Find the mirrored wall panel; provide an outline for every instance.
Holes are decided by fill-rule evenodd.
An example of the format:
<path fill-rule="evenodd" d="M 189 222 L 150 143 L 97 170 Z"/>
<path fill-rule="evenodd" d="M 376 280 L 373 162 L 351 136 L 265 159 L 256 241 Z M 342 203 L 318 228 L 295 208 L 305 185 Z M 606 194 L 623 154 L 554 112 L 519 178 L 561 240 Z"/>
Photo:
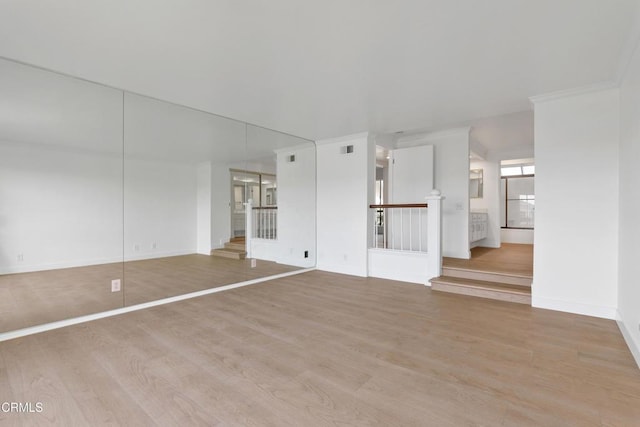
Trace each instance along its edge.
<path fill-rule="evenodd" d="M 46 323 L 289 272 L 315 266 L 315 146 L 313 142 L 227 118 L 5 60 L 0 60 L 0 333 Z"/>
<path fill-rule="evenodd" d="M 245 280 L 248 260 L 238 251 L 229 250 L 221 255 L 211 251 L 230 240 L 230 168 L 243 168 L 246 156 L 246 124 L 169 103 L 131 94 L 125 94 L 125 188 L 124 192 L 125 256 L 125 304 L 131 305 L 238 282 Z"/>
<path fill-rule="evenodd" d="M 316 169 L 315 144 L 307 140 L 255 126 L 249 125 L 247 129 L 247 148 L 248 158 L 246 172 L 254 174 L 251 190 L 248 196 L 251 200 L 251 239 L 247 240 L 247 245 L 251 258 L 256 259 L 258 265 L 275 274 L 299 268 L 313 267 L 316 262 Z"/>
<path fill-rule="evenodd" d="M 0 59 L 0 332 L 16 329 L 121 307 L 123 303 L 122 283 L 123 273 L 123 197 L 122 92 L 94 84 Z"/>

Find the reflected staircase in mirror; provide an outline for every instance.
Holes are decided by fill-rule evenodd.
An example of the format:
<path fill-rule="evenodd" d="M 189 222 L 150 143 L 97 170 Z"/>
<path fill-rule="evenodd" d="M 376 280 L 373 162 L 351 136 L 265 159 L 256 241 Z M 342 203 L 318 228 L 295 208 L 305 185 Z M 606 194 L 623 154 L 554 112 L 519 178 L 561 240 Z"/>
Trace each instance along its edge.
<path fill-rule="evenodd" d="M 244 237 L 235 237 L 228 242 L 224 244 L 224 248 L 214 249 L 211 252 L 211 256 L 215 256 L 227 258 L 240 260 L 245 259 L 247 254 L 246 249 L 246 243 Z"/>
<path fill-rule="evenodd" d="M 464 260 L 449 258 L 443 258 L 442 276 L 430 279 L 432 290 L 473 296 L 526 304 L 531 305 L 531 286 L 533 275 L 533 245 L 503 244 L 500 249 L 484 248 L 473 248 L 471 260 Z"/>

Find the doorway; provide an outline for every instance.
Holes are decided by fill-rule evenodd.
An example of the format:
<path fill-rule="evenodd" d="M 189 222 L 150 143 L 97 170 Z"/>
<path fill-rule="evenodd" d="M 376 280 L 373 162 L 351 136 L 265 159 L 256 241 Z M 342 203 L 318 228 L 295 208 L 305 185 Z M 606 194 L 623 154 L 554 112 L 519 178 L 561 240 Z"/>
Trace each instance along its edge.
<path fill-rule="evenodd" d="M 230 235 L 232 239 L 245 238 L 245 232 L 246 220 L 245 205 L 250 198 L 253 202 L 254 208 L 269 207 L 277 207 L 277 188 L 276 175 L 259 172 L 230 169 L 231 197 L 230 209 L 231 225 Z"/>

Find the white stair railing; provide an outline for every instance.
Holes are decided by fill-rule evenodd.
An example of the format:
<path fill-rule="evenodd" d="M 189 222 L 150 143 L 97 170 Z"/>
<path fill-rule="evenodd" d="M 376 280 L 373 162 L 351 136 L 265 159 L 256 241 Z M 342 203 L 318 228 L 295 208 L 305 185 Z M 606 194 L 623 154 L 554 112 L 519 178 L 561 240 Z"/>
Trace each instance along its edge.
<path fill-rule="evenodd" d="M 425 202 L 418 204 L 390 204 L 370 205 L 370 208 L 376 209 L 376 218 L 373 233 L 374 233 L 373 248 L 403 251 L 422 252 L 427 252 L 428 248 L 427 243 L 428 206 Z"/>
<path fill-rule="evenodd" d="M 247 253 L 246 257 L 250 259 L 252 258 L 252 248 L 253 228 L 253 214 L 252 216 L 253 208 L 253 200 L 249 198 L 245 204 L 244 202 L 245 210 L 245 244 Z"/>
<path fill-rule="evenodd" d="M 265 207 L 252 207 L 253 215 L 253 238 L 272 240 L 277 240 L 277 206 L 269 206 Z"/>
<path fill-rule="evenodd" d="M 434 190 L 426 199 L 428 203 L 396 204 L 376 204 L 370 205 L 370 209 L 375 209 L 375 216 L 372 248 L 398 251 L 428 253 L 429 272 L 435 277 L 441 275 L 442 259 L 442 247 L 441 202 L 443 198 L 438 190 Z"/>

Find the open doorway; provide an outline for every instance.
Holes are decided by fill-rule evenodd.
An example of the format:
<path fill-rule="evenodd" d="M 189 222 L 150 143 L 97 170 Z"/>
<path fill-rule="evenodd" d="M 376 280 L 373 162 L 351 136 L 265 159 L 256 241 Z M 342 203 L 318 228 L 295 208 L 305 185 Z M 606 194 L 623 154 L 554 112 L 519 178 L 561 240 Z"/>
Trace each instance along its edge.
<path fill-rule="evenodd" d="M 533 244 L 535 217 L 535 165 L 533 159 L 518 159 L 516 160 L 505 160 L 501 162 L 500 187 L 500 212 L 501 242 L 509 244 Z"/>
<path fill-rule="evenodd" d="M 230 169 L 231 195 L 231 201 L 230 205 L 231 215 L 231 225 L 230 236 L 234 239 L 241 239 L 245 237 L 245 227 L 246 221 L 245 204 L 249 199 L 253 200 L 253 206 L 258 209 L 267 207 L 272 208 L 277 206 L 277 186 L 276 175 L 259 172 Z"/>

